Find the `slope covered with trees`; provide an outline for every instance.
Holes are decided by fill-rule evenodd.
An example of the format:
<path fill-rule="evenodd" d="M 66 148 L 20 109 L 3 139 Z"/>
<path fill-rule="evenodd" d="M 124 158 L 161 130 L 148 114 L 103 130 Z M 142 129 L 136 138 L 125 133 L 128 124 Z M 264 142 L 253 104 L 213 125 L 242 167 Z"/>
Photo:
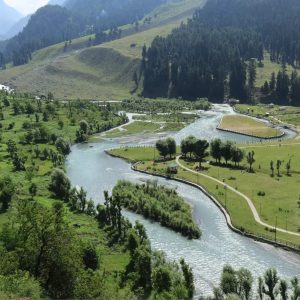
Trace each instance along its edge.
<path fill-rule="evenodd" d="M 57 5 L 48 5 L 38 10 L 30 19 L 27 26 L 18 35 L 2 44 L 0 48 L 4 54 L 7 62 L 12 61 L 15 66 L 25 64 L 30 60 L 33 52 L 39 49 L 58 43 L 65 41 L 70 42 L 73 38 L 88 34 L 96 34 L 96 43 L 101 43 L 105 41 L 120 38 L 122 33 L 116 27 L 123 25 L 137 22 L 145 15 L 161 4 L 166 0 L 147 0 L 142 2 L 137 0 L 130 1 L 126 0 L 104 1 L 94 1 L 70 0 L 65 7 Z M 103 31 L 110 29 L 108 34 Z"/>
<path fill-rule="evenodd" d="M 299 53 L 300 46 L 299 41 L 300 23 L 298 18 L 300 7 L 299 1 L 293 0 L 283 1 L 260 0 L 254 1 L 224 0 L 210 0 L 202 10 L 198 10 L 186 25 L 182 25 L 166 38 L 157 37 L 148 50 L 143 49 L 143 63 L 142 70 L 144 74 L 144 95 L 153 97 L 162 96 L 172 96 L 193 99 L 200 97 L 207 97 L 214 101 L 222 101 L 227 96 L 245 101 L 252 99 L 256 74 L 255 59 L 259 62 L 259 66 L 263 66 L 263 55 L 265 50 L 269 51 L 271 60 L 278 62 L 291 64 L 295 66 L 299 65 Z"/>

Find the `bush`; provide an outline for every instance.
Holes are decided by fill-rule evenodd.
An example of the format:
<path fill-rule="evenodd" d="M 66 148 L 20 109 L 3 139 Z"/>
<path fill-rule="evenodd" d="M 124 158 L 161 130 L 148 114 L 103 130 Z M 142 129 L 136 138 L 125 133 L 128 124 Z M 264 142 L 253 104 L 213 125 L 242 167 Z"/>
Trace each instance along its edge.
<path fill-rule="evenodd" d="M 51 177 L 51 181 L 49 186 L 49 190 L 54 193 L 54 195 L 58 198 L 66 201 L 68 199 L 71 186 L 71 184 L 68 178 L 65 173 L 61 170 L 60 169 L 56 169 L 52 172 Z"/>

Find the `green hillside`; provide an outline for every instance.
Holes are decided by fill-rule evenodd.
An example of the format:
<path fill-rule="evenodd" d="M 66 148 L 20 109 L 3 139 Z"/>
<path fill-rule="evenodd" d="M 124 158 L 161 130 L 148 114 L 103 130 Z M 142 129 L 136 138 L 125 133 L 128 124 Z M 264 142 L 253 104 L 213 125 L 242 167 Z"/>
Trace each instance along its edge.
<path fill-rule="evenodd" d="M 140 20 L 139 32 L 135 32 L 130 24 L 122 27 L 124 38 L 100 46 L 92 47 L 88 47 L 88 41 L 90 36 L 83 37 L 72 41 L 72 43 L 64 53 L 64 42 L 35 52 L 32 60 L 29 64 L 17 67 L 10 67 L 6 70 L 0 72 L 0 83 L 10 85 L 18 90 L 40 94 L 53 91 L 56 98 L 109 99 L 120 99 L 130 96 L 130 92 L 134 87 L 132 80 L 132 75 L 139 63 L 138 59 L 141 53 L 141 49 L 144 44 L 149 45 L 154 37 L 158 35 L 166 35 L 175 27 L 192 15 L 193 11 L 198 7 L 204 4 L 204 0 L 177 0 L 169 4 L 161 6 L 144 18 L 146 19 L 150 17 L 152 21 L 144 25 L 144 20 Z M 135 48 L 129 47 L 133 43 L 137 44 Z"/>
<path fill-rule="evenodd" d="M 150 45 L 152 41 L 157 35 L 166 36 L 175 28 L 190 17 L 195 9 L 204 5 L 207 0 L 173 0 L 173 2 L 163 5 L 156 9 L 139 22 L 139 29 L 137 33 L 131 24 L 121 27 L 123 32 L 123 38 L 93 47 L 89 47 L 89 35 L 73 40 L 71 45 L 64 51 L 64 43 L 57 44 L 35 52 L 32 60 L 29 64 L 16 67 L 9 67 L 5 70 L 0 72 L 0 83 L 12 86 L 18 90 L 39 94 L 47 93 L 52 90 L 56 98 L 119 100 L 130 96 L 135 86 L 132 80 L 133 73 L 138 67 L 143 45 Z M 267 59 L 265 63 L 265 68 L 258 68 L 257 86 L 261 86 L 265 80 L 269 78 L 271 73 L 279 69 L 280 65 L 271 62 Z M 144 21 L 151 19 L 150 23 Z"/>

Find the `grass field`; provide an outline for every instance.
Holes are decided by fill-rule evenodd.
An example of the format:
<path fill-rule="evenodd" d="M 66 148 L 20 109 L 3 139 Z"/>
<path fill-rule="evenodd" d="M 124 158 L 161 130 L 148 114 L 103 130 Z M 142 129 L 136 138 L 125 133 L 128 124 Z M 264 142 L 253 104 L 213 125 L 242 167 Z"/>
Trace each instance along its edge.
<path fill-rule="evenodd" d="M 160 123 L 156 123 L 140 121 L 136 121 L 128 125 L 123 126 L 122 129 L 115 129 L 105 134 L 104 137 L 109 138 L 114 138 L 132 134 L 138 134 L 136 133 L 146 134 L 157 133 L 171 131 L 178 131 L 182 129 L 185 125 L 182 123 L 176 122 Z"/>
<path fill-rule="evenodd" d="M 229 116 L 224 116 L 221 121 L 218 128 L 222 130 L 226 130 L 257 137 L 264 138 L 269 138 L 277 136 L 278 136 L 282 133 L 279 130 L 268 126 L 264 123 L 262 122 L 246 116 L 234 115 L 227 115 Z"/>
<path fill-rule="evenodd" d="M 299 191 L 298 187 L 300 182 L 300 144 L 293 141 L 284 144 L 274 143 L 251 145 L 240 145 L 246 152 L 255 151 L 255 160 L 254 167 L 255 173 L 248 173 L 242 169 L 238 169 L 233 167 L 217 166 L 205 163 L 203 164 L 204 168 L 203 173 L 218 179 L 223 180 L 229 185 L 251 198 L 259 214 L 261 219 L 270 225 L 274 227 L 277 217 L 277 226 L 281 228 L 296 232 L 300 232 L 300 218 Z M 252 213 L 244 199 L 232 192 L 228 190 L 227 199 L 227 208 L 231 216 L 234 225 L 247 231 L 256 234 L 266 236 L 270 239 L 274 239 L 274 233 L 255 222 Z M 144 170 L 159 172 L 165 174 L 167 166 L 169 162 L 162 162 L 153 164 L 153 158 L 158 156 L 157 151 L 150 147 L 140 147 L 138 148 L 124 148 L 112 150 L 111 153 L 118 156 L 133 161 L 144 161 L 138 167 Z M 198 182 L 225 207 L 225 193 L 223 189 L 217 186 L 215 182 L 192 173 L 179 168 L 178 177 L 192 181 L 196 183 Z M 279 239 L 300 245 L 300 238 L 286 233 L 276 232 Z M 189 162 L 181 161 L 189 168 L 194 169 L 198 164 L 194 162 Z M 286 175 L 286 163 L 291 159 L 291 171 L 290 175 Z M 274 160 L 275 176 L 271 178 L 270 161 Z M 277 174 L 276 163 L 278 159 L 282 162 L 279 171 L 279 177 Z M 242 165 L 245 169 L 248 163 L 244 160 Z M 264 192 L 266 196 L 258 196 L 263 194 Z"/>
<path fill-rule="evenodd" d="M 235 106 L 235 107 L 238 112 L 251 115 L 251 116 L 267 118 L 274 123 L 284 123 L 296 126 L 296 127 L 300 126 L 300 107 L 286 106 L 271 105 L 266 105 L 262 104 L 251 106 L 244 104 L 239 104 Z"/>

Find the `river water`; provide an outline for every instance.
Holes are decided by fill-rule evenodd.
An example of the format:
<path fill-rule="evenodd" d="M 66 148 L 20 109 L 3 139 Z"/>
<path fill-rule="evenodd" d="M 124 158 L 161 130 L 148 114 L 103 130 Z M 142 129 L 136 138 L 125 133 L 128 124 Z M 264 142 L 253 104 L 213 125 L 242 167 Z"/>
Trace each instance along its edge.
<path fill-rule="evenodd" d="M 210 294 L 214 285 L 218 285 L 222 269 L 225 264 L 230 264 L 236 268 L 245 267 L 252 271 L 255 277 L 260 276 L 268 267 L 275 267 L 278 271 L 279 275 L 285 278 L 290 278 L 296 275 L 300 276 L 300 256 L 294 254 L 241 236 L 231 231 L 227 226 L 223 215 L 207 196 L 197 189 L 184 184 L 159 178 L 158 183 L 176 188 L 179 194 L 185 198 L 194 207 L 194 219 L 200 226 L 203 233 L 201 240 L 189 241 L 180 235 L 149 221 L 138 215 L 125 211 L 124 215 L 132 221 L 140 220 L 145 226 L 153 248 L 157 250 L 163 250 L 171 260 L 177 260 L 182 257 L 192 266 L 195 277 L 196 292 L 197 296 Z M 103 202 L 103 190 L 111 191 L 118 180 L 123 179 L 139 182 L 155 177 L 138 173 L 131 170 L 130 165 L 121 159 L 113 158 L 105 154 L 105 150 L 125 145 L 145 145 L 153 143 L 157 136 L 150 136 L 139 135 L 129 139 L 124 138 L 111 140 L 90 144 L 75 145 L 67 161 L 67 172 L 73 185 L 83 186 L 88 192 L 88 194 L 96 203 Z M 252 142 L 257 140 L 239 135 L 217 131 L 216 126 L 224 114 L 233 114 L 232 110 L 228 106 L 216 105 L 212 111 L 203 113 L 201 118 L 174 135 L 177 141 L 190 134 L 207 139 L 218 137 L 222 139 L 228 139 L 238 142 Z M 286 137 L 293 137 L 294 133 L 286 130 Z"/>

